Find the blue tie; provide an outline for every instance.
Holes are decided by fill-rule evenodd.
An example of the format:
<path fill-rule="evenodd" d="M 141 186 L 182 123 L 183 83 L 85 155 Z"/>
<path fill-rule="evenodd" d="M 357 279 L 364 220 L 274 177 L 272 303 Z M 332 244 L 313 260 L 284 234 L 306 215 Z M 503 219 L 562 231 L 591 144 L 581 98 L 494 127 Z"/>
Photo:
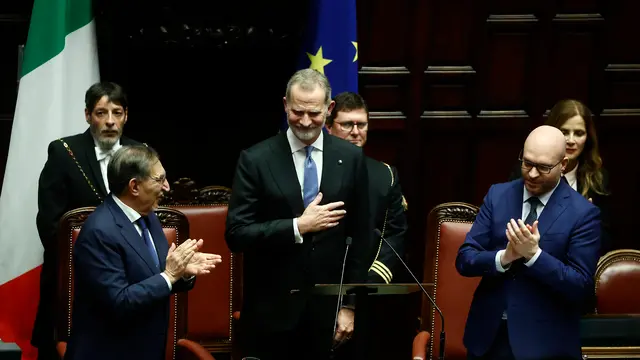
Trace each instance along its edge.
<path fill-rule="evenodd" d="M 308 146 L 305 148 L 306 152 L 306 158 L 304 163 L 303 198 L 305 209 L 309 204 L 318 195 L 318 181 L 317 170 L 316 165 L 311 156 L 313 146 Z"/>
<path fill-rule="evenodd" d="M 149 230 L 147 224 L 147 220 L 146 216 L 142 216 L 141 218 L 136 221 L 140 227 L 142 231 L 142 237 L 146 244 L 148 250 L 157 268 L 159 268 L 159 259 L 156 251 L 153 245 Z"/>

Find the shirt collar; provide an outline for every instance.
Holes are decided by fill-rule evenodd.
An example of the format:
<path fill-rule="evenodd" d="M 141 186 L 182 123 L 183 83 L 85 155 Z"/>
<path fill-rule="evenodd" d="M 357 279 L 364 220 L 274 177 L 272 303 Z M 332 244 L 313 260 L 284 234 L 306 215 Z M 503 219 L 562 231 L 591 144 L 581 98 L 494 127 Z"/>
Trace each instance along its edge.
<path fill-rule="evenodd" d="M 307 145 L 305 144 L 295 136 L 290 128 L 288 128 L 286 133 L 287 137 L 291 150 L 292 154 L 305 148 Z M 310 144 L 314 148 L 323 151 L 323 142 L 324 130 L 321 130 L 320 134 L 314 143 Z"/>
<path fill-rule="evenodd" d="M 120 208 L 131 222 L 134 223 L 139 219 L 141 218 L 141 215 L 135 210 L 127 205 L 123 202 L 116 196 L 112 193 L 112 198 L 113 198 L 115 202 Z"/>
<path fill-rule="evenodd" d="M 568 183 L 571 187 L 575 189 L 574 185 L 576 185 L 577 175 L 577 171 L 579 164 L 575 164 L 577 165 L 570 171 L 564 174 L 565 177 Z"/>
<path fill-rule="evenodd" d="M 546 205 L 551 196 L 558 186 L 562 180 L 563 179 L 559 179 L 557 183 L 553 189 L 546 193 L 539 196 L 537 196 L 543 206 L 547 206 Z M 528 190 L 527 191 L 526 186 L 524 186 L 523 197 L 523 203 L 526 202 L 529 198 L 535 196 L 531 194 L 530 194 Z"/>

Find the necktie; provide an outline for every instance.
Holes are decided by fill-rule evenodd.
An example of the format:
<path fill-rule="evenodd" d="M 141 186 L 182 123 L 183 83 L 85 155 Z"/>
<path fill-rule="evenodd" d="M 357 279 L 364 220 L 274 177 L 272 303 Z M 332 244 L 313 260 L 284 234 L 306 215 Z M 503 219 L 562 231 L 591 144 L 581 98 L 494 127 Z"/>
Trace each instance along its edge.
<path fill-rule="evenodd" d="M 527 201 L 530 205 L 531 209 L 525 220 L 525 224 L 527 224 L 533 226 L 533 223 L 538 219 L 537 208 L 541 203 L 539 199 L 536 197 L 530 197 Z"/>
<path fill-rule="evenodd" d="M 317 170 L 316 165 L 311 156 L 313 146 L 308 146 L 305 148 L 306 152 L 306 158 L 304 164 L 303 196 L 303 200 L 305 208 L 309 205 L 318 194 L 318 183 Z"/>
<path fill-rule="evenodd" d="M 153 245 L 149 230 L 147 225 L 147 221 L 148 221 L 146 216 L 142 216 L 141 218 L 136 221 L 140 227 L 142 231 L 142 237 L 144 240 L 148 250 L 153 260 L 155 265 L 159 268 L 159 259 L 156 251 Z"/>

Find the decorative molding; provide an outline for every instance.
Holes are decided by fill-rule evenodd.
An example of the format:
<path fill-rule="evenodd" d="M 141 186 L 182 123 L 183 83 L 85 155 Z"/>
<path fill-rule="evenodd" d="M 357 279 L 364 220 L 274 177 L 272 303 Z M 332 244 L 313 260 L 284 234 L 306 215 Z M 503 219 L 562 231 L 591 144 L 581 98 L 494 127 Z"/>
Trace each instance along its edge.
<path fill-rule="evenodd" d="M 450 75 L 448 74 L 476 74 L 476 72 L 471 65 L 465 66 L 428 66 L 424 73 L 427 74 Z"/>
<path fill-rule="evenodd" d="M 154 211 L 156 215 L 163 227 L 172 227 L 179 228 L 183 226 L 185 219 L 185 215 L 177 210 L 169 208 L 161 207 Z"/>
<path fill-rule="evenodd" d="M 409 69 L 405 66 L 385 67 L 373 67 L 363 66 L 359 71 L 359 75 L 409 75 L 410 73 Z"/>
<path fill-rule="evenodd" d="M 399 111 L 391 111 L 389 112 L 370 112 L 369 117 L 371 119 L 400 119 L 405 120 L 406 116 L 403 112 Z"/>
<path fill-rule="evenodd" d="M 430 214 L 435 216 L 438 223 L 448 220 L 453 220 L 467 222 L 474 222 L 480 208 L 471 204 L 460 202 L 449 202 L 438 205 L 431 210 Z"/>
<path fill-rule="evenodd" d="M 532 14 L 493 14 L 487 18 L 487 23 L 525 23 L 538 22 L 538 18 Z"/>
<path fill-rule="evenodd" d="M 604 19 L 602 15 L 598 13 L 588 13 L 584 14 L 556 14 L 552 21 L 559 22 L 573 22 L 580 21 L 578 22 L 589 21 L 603 21 Z"/>
<path fill-rule="evenodd" d="M 471 114 L 465 110 L 459 110 L 455 111 L 424 111 L 421 117 L 426 119 L 433 118 L 468 118 L 468 119 L 472 118 Z"/>
<path fill-rule="evenodd" d="M 478 118 L 527 118 L 529 117 L 525 110 L 481 110 L 479 114 L 478 113 Z"/>
<path fill-rule="evenodd" d="M 197 187 L 195 182 L 189 178 L 180 178 L 172 184 L 171 190 L 167 193 L 164 193 L 164 196 L 160 203 L 162 206 L 191 205 L 205 205 L 228 204 L 231 194 L 231 189 L 223 186 L 208 186 L 201 189 Z"/>
<path fill-rule="evenodd" d="M 0 14 L 0 23 L 26 23 L 28 20 L 28 18 L 22 15 L 18 14 Z"/>
<path fill-rule="evenodd" d="M 140 44 L 151 46 L 167 46 L 200 49 L 210 48 L 225 49 L 230 48 L 273 47 L 285 42 L 298 42 L 301 33 L 295 31 L 289 32 L 264 26 L 242 25 L 232 25 L 220 26 L 216 24 L 189 23 L 187 19 L 177 19 L 168 24 L 157 22 L 144 27 L 135 27 L 128 31 L 127 40 Z"/>
<path fill-rule="evenodd" d="M 72 210 L 71 210 L 63 215 L 60 222 L 65 222 L 68 224 L 68 228 L 77 228 L 82 227 L 87 218 L 92 214 L 96 207 L 84 207 Z"/>
<path fill-rule="evenodd" d="M 223 186 L 209 186 L 200 190 L 199 199 L 204 202 L 218 204 L 228 204 L 230 200 L 231 194 L 231 189 Z"/>
<path fill-rule="evenodd" d="M 630 109 L 603 109 L 603 110 L 600 116 L 618 116 L 622 117 L 627 116 L 633 117 L 640 116 L 640 109 L 638 108 L 632 108 Z"/>
<path fill-rule="evenodd" d="M 640 71 L 640 64 L 608 64 L 605 69 L 606 72 L 636 72 Z"/>

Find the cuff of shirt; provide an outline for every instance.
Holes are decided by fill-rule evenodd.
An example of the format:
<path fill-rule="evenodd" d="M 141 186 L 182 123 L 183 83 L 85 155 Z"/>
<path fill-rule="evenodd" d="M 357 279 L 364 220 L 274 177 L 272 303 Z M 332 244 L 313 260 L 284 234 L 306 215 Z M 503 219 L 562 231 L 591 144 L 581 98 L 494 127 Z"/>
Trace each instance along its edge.
<path fill-rule="evenodd" d="M 505 267 L 502 266 L 501 261 L 502 254 L 506 251 L 504 250 L 500 250 L 496 253 L 495 260 L 495 264 L 497 271 L 503 273 L 507 271 L 511 265 L 509 264 Z"/>
<path fill-rule="evenodd" d="M 165 279 L 165 280 L 168 286 L 169 290 L 172 290 L 172 285 L 167 275 L 163 272 L 159 274 Z"/>
<path fill-rule="evenodd" d="M 303 238 L 299 231 L 297 222 L 297 218 L 294 218 L 293 221 L 294 237 L 296 245 L 297 244 L 302 244 L 303 242 Z"/>
<path fill-rule="evenodd" d="M 533 265 L 539 257 L 542 251 L 540 248 L 539 248 L 536 253 L 529 261 L 525 262 L 525 266 L 529 267 Z"/>

